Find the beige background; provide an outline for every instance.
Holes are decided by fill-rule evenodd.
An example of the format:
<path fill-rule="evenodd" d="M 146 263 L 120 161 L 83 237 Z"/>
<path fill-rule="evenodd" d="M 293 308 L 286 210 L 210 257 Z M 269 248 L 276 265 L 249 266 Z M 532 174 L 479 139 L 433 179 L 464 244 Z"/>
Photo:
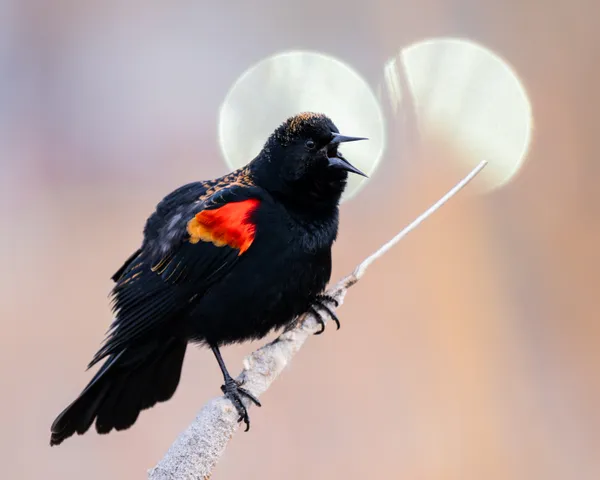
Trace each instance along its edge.
<path fill-rule="evenodd" d="M 343 326 L 309 342 L 288 371 L 263 398 L 264 408 L 252 410 L 253 430 L 235 437 L 213 478 L 396 478 L 421 480 L 448 479 L 600 479 L 599 287 L 600 245 L 599 141 L 600 34 L 594 32 L 600 8 L 595 1 L 549 2 L 538 0 L 454 0 L 346 2 L 223 2 L 61 1 L 5 0 L 0 3 L 0 188 L 3 210 L 0 321 L 0 447 L 3 479 L 141 479 L 208 398 L 219 393 L 220 374 L 210 352 L 191 349 L 186 359 L 181 386 L 173 400 L 142 414 L 133 430 L 101 437 L 92 432 L 51 450 L 48 444 L 50 423 L 91 377 L 83 369 L 96 350 L 111 319 L 107 299 L 111 274 L 138 244 L 144 220 L 162 195 L 190 180 L 215 177 L 225 172 L 216 141 L 218 105 L 232 83 L 251 64 L 282 49 L 301 48 L 324 51 L 351 64 L 375 87 L 381 81 L 384 62 L 402 47 L 431 36 L 467 37 L 494 50 L 512 64 L 529 92 L 536 127 L 529 156 L 519 175 L 505 188 L 483 197 L 465 191 L 375 266 L 350 293 L 340 313 Z M 341 232 L 333 253 L 337 278 L 426 207 L 466 172 L 450 160 L 457 154 L 442 146 L 419 144 L 406 124 L 389 122 L 388 136 L 393 140 L 371 184 L 343 208 Z M 243 355 L 257 345 L 246 345 L 224 351 L 231 370 L 238 371 Z"/>

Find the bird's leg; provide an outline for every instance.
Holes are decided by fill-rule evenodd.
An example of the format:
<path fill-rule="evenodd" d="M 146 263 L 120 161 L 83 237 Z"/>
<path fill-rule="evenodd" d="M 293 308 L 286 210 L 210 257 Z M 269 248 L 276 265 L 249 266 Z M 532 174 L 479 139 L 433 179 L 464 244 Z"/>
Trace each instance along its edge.
<path fill-rule="evenodd" d="M 321 325 L 321 329 L 315 333 L 316 335 L 323 333 L 325 329 L 325 325 L 322 312 L 325 312 L 336 324 L 338 330 L 340 327 L 340 322 L 338 317 L 328 305 L 332 303 L 335 307 L 339 306 L 339 302 L 332 296 L 325 294 L 319 294 L 309 309 L 309 311 L 313 314 L 317 321 Z"/>
<path fill-rule="evenodd" d="M 251 400 L 255 404 L 260 407 L 261 405 L 257 398 L 246 390 L 242 388 L 240 384 L 234 380 L 227 370 L 219 349 L 217 346 L 210 346 L 216 358 L 223 375 L 225 383 L 221 387 L 222 392 L 232 401 L 239 415 L 238 422 L 243 420 L 246 425 L 245 431 L 248 431 L 250 427 L 250 422 L 247 410 L 241 399 L 244 396 Z"/>

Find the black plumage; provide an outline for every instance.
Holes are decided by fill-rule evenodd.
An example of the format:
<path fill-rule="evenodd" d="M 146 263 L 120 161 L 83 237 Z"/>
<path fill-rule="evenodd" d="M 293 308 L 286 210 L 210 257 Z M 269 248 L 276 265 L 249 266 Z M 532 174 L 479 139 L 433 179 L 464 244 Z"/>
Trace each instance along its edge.
<path fill-rule="evenodd" d="M 116 282 L 112 294 L 115 319 L 104 343 L 90 363 L 90 367 L 103 360 L 103 364 L 79 397 L 58 416 L 51 427 L 51 445 L 59 444 L 76 432 L 82 434 L 95 422 L 98 433 L 127 429 L 135 423 L 140 411 L 172 397 L 178 385 L 187 344 L 191 342 L 211 347 L 226 380 L 222 390 L 230 397 L 247 426 L 250 422 L 240 396 L 246 396 L 258 404 L 257 400 L 233 381 L 226 368 L 219 350 L 220 346 L 263 337 L 274 329 L 287 326 L 300 314 L 318 305 L 326 312 L 328 299 L 322 295 L 331 274 L 331 249 L 338 232 L 338 204 L 346 184 L 348 172 L 363 174 L 345 160 L 338 150 L 339 143 L 360 139 L 341 135 L 330 119 L 322 114 L 304 113 L 288 119 L 269 138 L 260 154 L 245 167 L 213 181 L 197 182 L 184 185 L 164 198 L 146 222 L 142 245 L 111 278 Z"/>

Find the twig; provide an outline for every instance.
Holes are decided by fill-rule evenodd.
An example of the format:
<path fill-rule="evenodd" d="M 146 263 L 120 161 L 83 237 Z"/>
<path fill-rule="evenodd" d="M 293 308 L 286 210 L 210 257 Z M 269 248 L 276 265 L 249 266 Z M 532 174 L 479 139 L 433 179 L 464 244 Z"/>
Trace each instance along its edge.
<path fill-rule="evenodd" d="M 224 397 L 219 397 L 210 401 L 202 408 L 193 422 L 176 440 L 156 467 L 149 471 L 149 480 L 202 480 L 210 478 L 211 472 L 223 453 L 229 441 L 238 427 L 238 414 L 230 401 Z M 237 380 L 243 382 L 244 388 L 257 397 L 266 391 L 300 349 L 309 336 L 315 333 L 320 327 L 313 315 L 307 312 L 299 320 L 295 327 L 283 333 L 275 340 L 257 350 L 245 358 L 242 372 Z M 354 272 L 341 280 L 326 293 L 331 296 L 341 305 L 348 289 L 358 281 L 373 262 L 382 256 L 424 220 L 438 209 L 476 176 L 488 162 L 482 161 L 475 169 L 438 201 L 384 245 L 358 265 Z M 246 408 L 250 408 L 250 403 L 245 401 Z"/>

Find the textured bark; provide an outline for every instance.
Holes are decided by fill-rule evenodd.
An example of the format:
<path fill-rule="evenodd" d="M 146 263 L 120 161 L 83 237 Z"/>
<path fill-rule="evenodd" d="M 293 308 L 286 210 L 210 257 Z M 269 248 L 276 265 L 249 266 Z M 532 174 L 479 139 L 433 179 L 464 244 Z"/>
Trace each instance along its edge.
<path fill-rule="evenodd" d="M 175 441 L 160 462 L 148 474 L 149 480 L 200 480 L 210 478 L 212 471 L 238 427 L 238 415 L 232 403 L 224 397 L 219 397 L 210 401 L 202 408 L 193 422 Z M 244 359 L 243 370 L 236 380 L 243 383 L 244 388 L 258 398 L 266 391 L 288 364 L 309 337 L 321 328 L 312 313 L 305 313 L 299 320 L 296 326 L 284 332 L 275 340 L 257 350 Z M 487 162 L 481 162 L 475 169 L 437 202 L 383 246 L 357 266 L 354 272 L 338 282 L 333 288 L 329 289 L 327 293 L 342 304 L 348 289 L 362 277 L 370 264 L 383 255 L 411 231 L 461 189 L 481 171 Z M 250 408 L 251 402 L 244 398 L 245 408 Z M 326 323 L 329 319 L 324 313 L 323 319 Z"/>

